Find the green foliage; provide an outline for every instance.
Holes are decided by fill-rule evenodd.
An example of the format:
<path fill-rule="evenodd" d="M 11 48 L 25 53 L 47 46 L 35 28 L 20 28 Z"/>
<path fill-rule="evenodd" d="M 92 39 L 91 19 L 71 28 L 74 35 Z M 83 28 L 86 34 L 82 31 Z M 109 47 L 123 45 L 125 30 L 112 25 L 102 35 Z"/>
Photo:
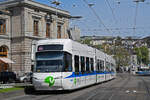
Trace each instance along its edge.
<path fill-rule="evenodd" d="M 92 40 L 93 39 L 87 38 L 78 42 L 81 42 L 79 43 L 90 45 L 88 46 L 92 46 L 91 42 Z"/>
<path fill-rule="evenodd" d="M 149 51 L 147 47 L 145 46 L 141 46 L 143 47 L 135 48 L 134 47 L 135 54 L 136 52 L 138 64 L 142 64 L 141 63 L 148 65 L 146 64 L 149 64 Z"/>
<path fill-rule="evenodd" d="M 114 51 L 115 51 L 114 58 L 116 61 L 117 67 L 124 66 L 130 65 L 129 64 L 130 60 L 130 56 L 129 52 L 125 49 L 119 46 L 120 47 L 116 47 Z"/>
<path fill-rule="evenodd" d="M 115 42 L 116 47 L 117 46 L 121 46 L 122 44 L 122 38 L 118 36 Z"/>
<path fill-rule="evenodd" d="M 90 44 L 91 40 L 92 39 L 86 38 L 83 42 L 84 44 L 91 45 L 91 42 Z"/>
<path fill-rule="evenodd" d="M 93 47 L 99 50 L 103 49 L 101 45 L 94 45 Z"/>

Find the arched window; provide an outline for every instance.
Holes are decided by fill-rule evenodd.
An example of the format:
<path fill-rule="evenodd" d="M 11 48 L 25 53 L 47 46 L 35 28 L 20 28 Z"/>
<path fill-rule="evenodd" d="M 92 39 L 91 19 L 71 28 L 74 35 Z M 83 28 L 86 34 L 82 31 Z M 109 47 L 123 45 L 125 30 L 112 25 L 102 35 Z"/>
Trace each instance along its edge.
<path fill-rule="evenodd" d="M 8 47 L 6 46 L 0 46 L 0 57 L 7 57 L 8 55 Z"/>

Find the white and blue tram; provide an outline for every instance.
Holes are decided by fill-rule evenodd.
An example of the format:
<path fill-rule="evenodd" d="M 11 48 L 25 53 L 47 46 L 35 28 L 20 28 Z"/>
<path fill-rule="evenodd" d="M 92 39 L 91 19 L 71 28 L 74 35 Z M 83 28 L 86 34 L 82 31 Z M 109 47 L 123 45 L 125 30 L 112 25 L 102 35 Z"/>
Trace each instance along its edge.
<path fill-rule="evenodd" d="M 33 83 L 35 90 L 71 90 L 87 86 L 112 79 L 116 77 L 115 62 L 115 60 L 110 56 L 96 49 L 83 44 L 81 44 L 72 40 L 68 39 L 52 39 L 48 40 L 41 40 L 36 43 L 35 62 L 35 66 L 33 76 Z"/>
<path fill-rule="evenodd" d="M 149 77 L 150 73 L 150 68 L 148 67 L 141 67 L 141 66 L 137 68 L 136 75 L 146 75 L 144 76 L 148 75 Z"/>

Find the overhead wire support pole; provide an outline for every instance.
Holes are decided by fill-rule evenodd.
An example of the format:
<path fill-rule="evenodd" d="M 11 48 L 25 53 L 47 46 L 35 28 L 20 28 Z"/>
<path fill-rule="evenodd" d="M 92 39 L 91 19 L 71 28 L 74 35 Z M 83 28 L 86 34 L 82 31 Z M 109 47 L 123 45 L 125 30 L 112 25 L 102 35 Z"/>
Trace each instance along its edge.
<path fill-rule="evenodd" d="M 88 6 L 92 11 L 97 18 L 98 20 L 104 27 L 108 32 L 113 33 L 113 32 L 108 29 L 103 22 L 99 16 L 96 12 L 92 7 L 94 4 L 87 4 L 89 3 L 85 0 L 83 0 Z"/>
<path fill-rule="evenodd" d="M 58 23 L 58 7 L 61 3 L 57 0 L 53 1 L 51 4 L 57 5 L 56 6 L 56 38 L 58 38 L 58 34 L 57 30 L 59 29 L 57 29 Z"/>
<path fill-rule="evenodd" d="M 136 31 L 136 27 L 137 19 L 138 9 L 139 1 L 137 0 L 133 2 L 136 2 L 136 7 L 134 20 L 133 33 L 134 35 Z"/>
<path fill-rule="evenodd" d="M 136 30 L 137 19 L 138 9 L 139 2 L 144 2 L 146 0 L 134 0 L 133 2 L 137 3 L 136 4 L 135 16 L 134 20 L 133 33 L 134 34 L 135 34 Z"/>

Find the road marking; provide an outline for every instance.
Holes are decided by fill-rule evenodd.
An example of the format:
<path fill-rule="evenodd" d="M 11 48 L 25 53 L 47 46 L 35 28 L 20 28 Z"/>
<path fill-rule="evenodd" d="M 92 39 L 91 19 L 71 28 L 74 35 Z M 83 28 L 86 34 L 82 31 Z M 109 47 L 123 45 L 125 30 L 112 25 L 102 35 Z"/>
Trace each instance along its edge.
<path fill-rule="evenodd" d="M 130 91 L 128 90 L 126 90 L 126 93 L 130 93 Z"/>
<path fill-rule="evenodd" d="M 136 93 L 138 91 L 134 90 L 133 89 L 133 93 Z"/>

